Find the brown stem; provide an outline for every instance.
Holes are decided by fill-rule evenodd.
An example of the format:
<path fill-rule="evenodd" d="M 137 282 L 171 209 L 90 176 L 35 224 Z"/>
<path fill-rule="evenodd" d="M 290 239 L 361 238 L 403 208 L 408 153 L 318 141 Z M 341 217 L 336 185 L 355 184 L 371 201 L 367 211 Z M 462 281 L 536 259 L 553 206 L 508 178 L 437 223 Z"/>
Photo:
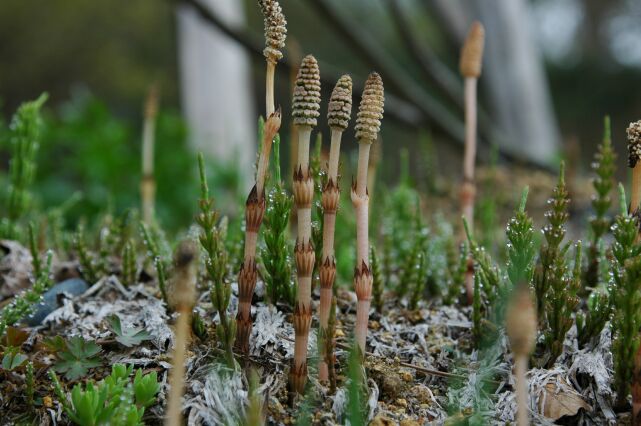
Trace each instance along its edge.
<path fill-rule="evenodd" d="M 154 214 L 155 196 L 156 190 L 156 186 L 155 179 L 153 174 L 143 174 L 140 186 L 142 205 L 142 214 L 144 223 L 149 224 L 152 222 Z"/>
<path fill-rule="evenodd" d="M 332 289 L 336 274 L 336 265 L 334 251 L 335 224 L 340 195 L 340 190 L 338 186 L 338 168 L 342 133 L 341 129 L 331 128 L 331 141 L 328 168 L 328 180 L 323 190 L 321 202 L 324 214 L 322 258 L 322 262 L 319 269 L 320 279 L 320 297 L 319 320 L 321 336 L 325 336 L 328 325 L 333 294 Z M 327 381 L 329 377 L 328 366 L 325 357 L 319 357 L 319 380 L 323 382 Z M 320 348 L 325 347 L 321 341 Z"/>
<path fill-rule="evenodd" d="M 167 406 L 167 416 L 165 422 L 165 426 L 178 426 L 182 425 L 182 398 L 184 385 L 185 365 L 185 355 L 191 315 L 191 309 L 182 307 L 179 310 L 179 314 L 176 325 L 176 329 L 174 350 L 172 362 L 172 368 L 169 379 L 170 387 Z"/>
<path fill-rule="evenodd" d="M 274 94 L 274 79 L 276 63 L 274 60 L 267 59 L 266 72 L 266 116 L 268 117 L 275 111 Z"/>
<path fill-rule="evenodd" d="M 517 409 L 517 426 L 529 426 L 528 401 L 528 395 L 526 374 L 527 370 L 528 354 L 519 354 L 515 356 L 515 365 L 516 387 Z"/>
<path fill-rule="evenodd" d="M 471 232 L 474 224 L 474 207 L 476 188 L 474 177 L 476 153 L 477 101 L 477 78 L 467 76 L 465 80 L 465 142 L 463 168 L 463 182 L 461 188 L 461 208 L 463 217 L 467 220 Z M 473 303 L 474 286 L 473 268 L 468 268 L 465 278 L 468 305 Z"/>
<path fill-rule="evenodd" d="M 143 221 L 148 224 L 152 221 L 153 217 L 155 198 L 154 159 L 155 131 L 155 126 L 158 104 L 157 90 L 153 86 L 149 92 L 145 106 L 144 117 L 142 147 L 142 170 L 141 193 Z"/>
<path fill-rule="evenodd" d="M 259 159 L 256 177 L 256 183 L 250 192 L 246 202 L 245 220 L 246 224 L 244 259 L 238 277 L 238 284 L 239 302 L 237 316 L 237 335 L 235 344 L 239 351 L 246 354 L 249 350 L 249 337 L 252 329 L 251 310 L 251 302 L 257 279 L 256 252 L 258 234 L 264 215 L 266 207 L 264 193 L 264 185 L 269 164 L 269 160 L 272 142 L 280 127 L 281 121 L 280 109 L 270 115 L 265 124 L 261 151 Z"/>
<path fill-rule="evenodd" d="M 294 198 L 297 209 L 297 240 L 295 248 L 295 255 L 298 283 L 297 301 L 294 314 L 294 326 L 296 335 L 293 365 L 290 375 L 292 389 L 301 394 L 303 393 L 307 377 L 307 349 L 308 335 L 311 322 L 311 296 L 312 274 L 315 261 L 315 254 L 311 240 L 311 210 L 314 186 L 312 177 L 309 168 L 309 150 L 311 131 L 311 126 L 298 126 L 298 162 L 294 176 L 293 186 Z"/>
<path fill-rule="evenodd" d="M 369 267 L 368 215 L 368 196 L 366 188 L 370 146 L 372 141 L 359 141 L 359 157 L 356 183 L 352 189 L 352 202 L 356 211 L 357 262 L 355 270 L 354 283 L 355 290 L 358 301 L 356 313 L 355 336 L 362 353 L 365 353 L 366 339 L 371 295 L 372 291 L 372 277 Z"/>
<path fill-rule="evenodd" d="M 281 111 L 280 108 L 276 111 L 270 113 L 264 127 L 262 146 L 262 150 L 259 157 L 256 176 L 256 181 L 257 193 L 262 195 L 264 192 L 264 185 L 268 168 L 271 149 L 274 138 L 277 134 L 281 124 Z"/>

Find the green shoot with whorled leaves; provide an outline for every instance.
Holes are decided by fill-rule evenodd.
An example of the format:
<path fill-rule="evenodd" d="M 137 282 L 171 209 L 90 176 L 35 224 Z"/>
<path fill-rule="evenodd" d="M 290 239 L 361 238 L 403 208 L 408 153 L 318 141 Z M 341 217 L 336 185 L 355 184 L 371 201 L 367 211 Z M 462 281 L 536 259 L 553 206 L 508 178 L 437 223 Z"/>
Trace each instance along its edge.
<path fill-rule="evenodd" d="M 264 235 L 265 247 L 261 253 L 261 258 L 266 273 L 264 277 L 267 298 L 269 302 L 275 305 L 280 302 L 293 306 L 295 299 L 295 288 L 292 278 L 292 262 L 290 254 L 291 250 L 288 241 L 288 236 L 290 215 L 293 202 L 292 196 L 288 195 L 282 183 L 280 173 L 280 158 L 279 154 L 280 142 L 280 136 L 276 135 L 273 148 L 274 154 L 274 164 L 276 173 L 274 186 L 270 190 L 267 196 L 268 200 L 264 221 Z"/>
<path fill-rule="evenodd" d="M 6 216 L 0 220 L 0 238 L 13 239 L 19 239 L 21 226 L 20 221 L 28 209 L 31 202 L 31 195 L 29 191 L 29 187 L 33 181 L 36 167 L 35 158 L 39 145 L 39 141 L 42 128 L 42 120 L 40 114 L 40 109 L 49 96 L 45 93 L 35 100 L 23 103 L 18 109 L 12 119 L 10 127 L 10 134 L 11 158 L 9 166 L 9 181 L 7 199 L 5 206 Z"/>
<path fill-rule="evenodd" d="M 591 182 L 595 192 L 591 202 L 595 214 L 590 219 L 590 225 L 592 234 L 588 254 L 588 265 L 585 275 L 587 287 L 595 287 L 604 281 L 600 273 L 602 269 L 600 266 L 605 259 L 601 247 L 602 238 L 610 228 L 612 219 L 607 215 L 612 203 L 611 194 L 614 188 L 614 180 L 616 155 L 613 149 L 611 137 L 610 119 L 607 115 L 604 120 L 604 130 L 603 141 L 599 146 L 592 165 L 595 175 Z"/>
<path fill-rule="evenodd" d="M 621 213 L 616 217 L 612 230 L 615 241 L 612 246 L 612 252 L 613 258 L 611 266 L 613 281 L 613 289 L 612 293 L 614 310 L 611 321 L 612 337 L 612 350 L 614 365 L 614 388 L 617 393 L 617 405 L 621 407 L 626 405 L 634 370 L 634 361 L 640 342 L 639 331 L 641 323 L 641 246 L 636 241 L 638 230 L 637 218 L 628 213 L 623 186 L 619 185 Z"/>
<path fill-rule="evenodd" d="M 201 228 L 199 239 L 201 245 L 205 251 L 206 271 L 211 282 L 210 291 L 210 299 L 219 316 L 219 324 L 216 328 L 218 339 L 224 350 L 227 364 L 233 368 L 235 364 L 233 348 L 236 332 L 236 323 L 234 319 L 229 317 L 227 311 L 231 297 L 231 286 L 227 280 L 228 256 L 225 246 L 224 239 L 218 226 L 218 213 L 214 208 L 214 200 L 210 196 L 205 171 L 203 154 L 199 152 L 198 159 L 201 193 L 199 204 L 200 212 L 197 216 L 196 221 Z"/>
<path fill-rule="evenodd" d="M 564 256 L 563 249 L 561 245 L 566 233 L 565 225 L 569 217 L 568 210 L 569 199 L 565 183 L 564 170 L 564 162 L 561 165 L 558 182 L 553 191 L 552 197 L 548 201 L 549 209 L 545 215 L 548 222 L 543 228 L 543 233 L 545 240 L 541 245 L 539 259 L 535 269 L 533 284 L 536 300 L 537 314 L 540 324 L 544 323 L 546 316 L 546 302 L 550 281 L 553 277 L 553 270 L 555 262 L 558 258 Z"/>

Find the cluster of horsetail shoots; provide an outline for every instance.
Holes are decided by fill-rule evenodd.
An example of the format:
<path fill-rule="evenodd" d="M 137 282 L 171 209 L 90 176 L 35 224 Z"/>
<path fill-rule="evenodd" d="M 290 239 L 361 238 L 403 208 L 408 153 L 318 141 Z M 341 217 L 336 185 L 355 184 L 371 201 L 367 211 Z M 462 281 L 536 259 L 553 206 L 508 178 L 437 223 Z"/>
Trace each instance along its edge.
<path fill-rule="evenodd" d="M 143 139 L 142 140 L 142 174 L 141 185 L 142 217 L 144 222 L 148 224 L 152 222 L 154 213 L 156 185 L 154 175 L 154 157 L 155 131 L 156 119 L 158 111 L 159 96 L 157 86 L 153 85 L 149 90 L 144 107 Z"/>
<path fill-rule="evenodd" d="M 475 175 L 475 167 L 477 144 L 477 82 L 481 74 L 484 43 L 484 26 L 476 20 L 471 26 L 461 52 L 460 61 L 460 72 L 464 79 L 465 134 L 465 139 L 463 169 L 463 180 L 460 193 L 462 215 L 466 219 L 469 226 L 473 226 L 474 220 L 474 205 L 476 193 Z M 466 275 L 466 287 L 468 304 L 472 304 L 474 291 L 473 268 L 471 260 L 468 265 L 468 271 Z"/>
<path fill-rule="evenodd" d="M 302 394 L 304 390 L 307 377 L 307 350 L 308 336 L 311 323 L 311 298 L 312 274 L 315 263 L 315 253 L 312 241 L 311 210 L 314 191 L 314 180 L 310 170 L 309 161 L 310 139 L 312 129 L 316 126 L 320 108 L 320 76 L 317 60 L 311 55 L 307 55 L 302 62 L 297 77 L 293 95 L 292 109 L 293 121 L 298 133 L 298 151 L 297 163 L 293 178 L 294 201 L 297 208 L 297 238 L 295 248 L 295 257 L 298 287 L 296 304 L 294 312 L 295 346 L 293 365 L 290 376 L 292 389 Z"/>
<path fill-rule="evenodd" d="M 367 181 L 370 147 L 377 139 L 383 115 L 384 101 L 384 91 L 383 82 L 378 73 L 372 72 L 366 81 L 357 116 L 355 128 L 359 151 L 356 182 L 352 185 L 351 197 L 356 216 L 356 229 L 357 247 L 356 264 L 354 276 L 354 285 L 357 301 L 355 332 L 355 337 L 362 354 L 365 353 L 367 332 L 373 280 L 369 265 L 369 240 L 368 231 L 369 223 L 368 210 L 369 198 L 367 188 Z"/>
<path fill-rule="evenodd" d="M 323 230 L 322 257 L 319 270 L 320 280 L 320 306 L 319 311 L 320 337 L 324 339 L 333 337 L 327 335 L 328 323 L 333 294 L 332 290 L 336 275 L 336 263 L 334 247 L 334 240 L 336 217 L 339 204 L 340 194 L 338 179 L 338 171 L 341 141 L 343 132 L 347 129 L 351 117 L 352 103 L 352 78 L 348 75 L 343 75 L 336 84 L 331 95 L 328 107 L 328 123 L 331 130 L 331 141 L 326 182 L 323 188 L 321 200 L 321 205 L 323 209 Z M 319 381 L 328 381 L 328 366 L 322 356 L 319 365 Z"/>
<path fill-rule="evenodd" d="M 525 284 L 519 284 L 515 289 L 506 313 L 506 331 L 514 357 L 516 384 L 517 412 L 517 419 L 516 424 L 519 426 L 525 426 L 529 425 L 528 402 L 528 389 L 526 377 L 526 373 L 528 368 L 528 360 L 536 342 L 537 330 L 537 317 L 529 287 Z"/>
<path fill-rule="evenodd" d="M 180 426 L 182 422 L 181 408 L 185 377 L 185 355 L 190 329 L 192 310 L 196 303 L 196 289 L 198 249 L 193 241 L 182 241 L 174 253 L 174 273 L 168 289 L 168 301 L 178 314 L 175 330 L 175 338 L 171 372 L 169 380 L 170 386 L 167 407 L 167 415 L 165 421 L 165 426 Z"/>

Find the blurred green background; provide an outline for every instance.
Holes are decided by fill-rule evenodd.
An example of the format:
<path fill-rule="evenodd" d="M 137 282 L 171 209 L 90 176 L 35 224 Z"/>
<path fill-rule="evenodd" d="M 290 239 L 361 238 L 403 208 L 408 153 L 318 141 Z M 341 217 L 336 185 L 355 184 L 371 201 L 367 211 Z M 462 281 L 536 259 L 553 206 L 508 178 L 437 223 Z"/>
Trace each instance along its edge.
<path fill-rule="evenodd" d="M 189 130 L 182 117 L 176 11 L 177 0 L 111 0 L 107 2 L 60 0 L 3 0 L 0 4 L 0 90 L 1 107 L 0 175 L 8 169 L 7 121 L 19 103 L 48 91 L 45 129 L 39 154 L 35 189 L 41 207 L 59 206 L 77 190 L 84 194 L 82 202 L 69 213 L 76 219 L 110 208 L 118 211 L 138 203 L 139 162 L 143 99 L 152 82 L 161 86 L 161 111 L 157 126 L 157 146 L 158 214 L 161 221 L 174 230 L 190 223 L 196 207 L 197 188 L 194 150 L 189 148 Z M 530 22 L 542 57 L 561 140 L 557 157 L 569 153 L 582 159 L 579 170 L 587 173 L 590 159 L 602 133 L 602 116 L 609 113 L 612 117 L 615 146 L 624 157 L 626 125 L 641 116 L 641 50 L 640 35 L 641 6 L 634 0 L 526 0 Z M 364 76 L 372 68 L 326 17 L 319 17 L 316 1 L 282 0 L 289 24 L 288 53 L 312 51 L 333 69 Z M 390 0 L 363 1 L 353 0 L 344 2 L 329 1 L 375 42 L 383 55 L 405 69 L 409 76 L 460 119 L 461 114 L 427 82 L 390 16 Z M 438 173 L 450 175 L 459 169 L 459 164 L 447 161 L 459 158 L 460 150 L 429 120 L 410 125 L 399 117 L 387 119 L 382 137 L 395 143 L 383 145 L 385 162 L 378 177 L 390 182 L 397 181 L 399 148 L 417 149 L 421 135 L 432 134 L 440 161 L 433 161 Z M 409 16 L 415 36 L 438 57 L 440 63 L 456 74 L 458 58 L 457 44 L 438 11 L 438 1 L 398 0 Z M 212 187 L 222 209 L 233 213 L 240 193 L 245 191 L 240 174 L 231 162 L 223 163 L 210 158 Z M 237 30 L 262 42 L 262 20 L 254 1 L 243 1 L 246 26 Z M 258 54 L 250 55 L 255 111 L 262 111 L 264 61 Z M 279 99 L 289 99 L 288 71 L 280 66 L 277 87 Z M 415 155 L 409 158 L 415 175 L 425 167 Z M 287 132 L 283 132 L 284 147 L 288 139 Z M 509 166 L 510 157 L 500 160 Z M 391 86 L 389 95 L 398 96 Z"/>

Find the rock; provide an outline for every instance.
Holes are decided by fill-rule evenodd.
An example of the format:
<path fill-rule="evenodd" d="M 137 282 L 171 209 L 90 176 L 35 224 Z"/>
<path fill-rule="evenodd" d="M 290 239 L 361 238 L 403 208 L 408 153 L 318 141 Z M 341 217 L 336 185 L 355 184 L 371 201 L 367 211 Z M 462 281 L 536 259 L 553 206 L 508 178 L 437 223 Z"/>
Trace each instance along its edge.
<path fill-rule="evenodd" d="M 414 385 L 411 390 L 411 394 L 422 404 L 428 404 L 432 402 L 434 398 L 432 393 L 428 387 L 422 384 Z"/>
<path fill-rule="evenodd" d="M 393 426 L 397 424 L 396 422 L 381 414 L 378 414 L 369 424 L 369 426 Z"/>
<path fill-rule="evenodd" d="M 407 371 L 403 371 L 401 374 L 403 379 L 405 382 L 409 382 L 413 381 L 413 377 L 411 373 Z"/>
<path fill-rule="evenodd" d="M 10 240 L 0 240 L 0 300 L 14 296 L 31 285 L 32 263 L 32 258 L 29 250 L 21 245 L 17 242 Z"/>
<path fill-rule="evenodd" d="M 63 294 L 73 297 L 83 294 L 89 287 L 87 283 L 83 280 L 78 278 L 73 278 L 56 284 L 43 295 L 43 300 L 36 308 L 35 312 L 30 316 L 26 318 L 25 322 L 30 326 L 37 326 L 52 312 L 60 307 L 58 297 Z"/>
<path fill-rule="evenodd" d="M 399 376 L 393 372 L 387 371 L 383 372 L 382 383 L 382 395 L 391 400 L 395 399 L 400 392 L 403 384 Z"/>

